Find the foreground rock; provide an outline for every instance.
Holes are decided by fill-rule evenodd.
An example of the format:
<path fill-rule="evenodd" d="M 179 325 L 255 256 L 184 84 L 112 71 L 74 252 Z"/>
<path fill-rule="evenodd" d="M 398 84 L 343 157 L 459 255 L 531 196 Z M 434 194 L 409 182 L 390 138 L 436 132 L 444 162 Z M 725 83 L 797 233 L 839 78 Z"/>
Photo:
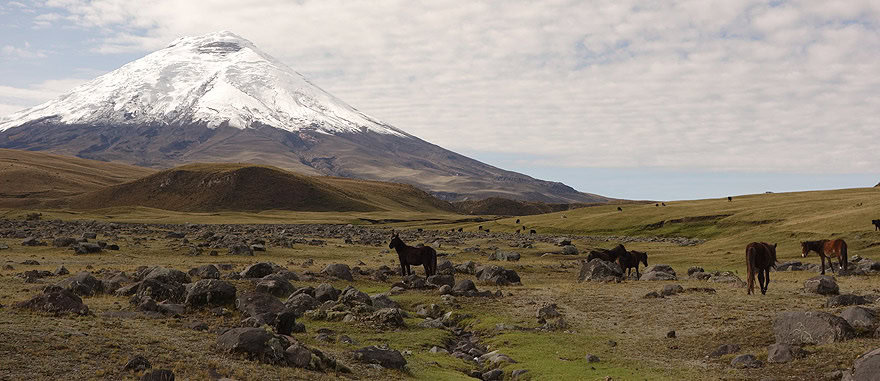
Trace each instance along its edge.
<path fill-rule="evenodd" d="M 60 281 L 57 285 L 72 292 L 77 295 L 82 296 L 92 296 L 104 291 L 103 283 L 97 279 L 89 272 L 80 272 L 73 276 L 64 280 Z"/>
<path fill-rule="evenodd" d="M 808 279 L 804 284 L 804 288 L 806 292 L 814 293 L 824 295 L 834 295 L 839 294 L 839 287 L 834 278 L 826 275 L 821 275 Z"/>
<path fill-rule="evenodd" d="M 645 269 L 645 271 L 638 280 L 644 281 L 667 280 L 678 280 L 675 271 L 669 265 L 659 264 L 657 265 L 653 265 Z"/>
<path fill-rule="evenodd" d="M 353 277 L 349 266 L 345 264 L 330 264 L 325 267 L 322 271 L 323 274 L 337 278 L 349 281 L 353 281 Z"/>
<path fill-rule="evenodd" d="M 582 263 L 578 279 L 580 281 L 599 281 L 603 282 L 610 281 L 617 281 L 621 280 L 623 276 L 623 272 L 621 268 L 617 263 L 605 261 L 598 258 L 596 258 L 590 261 Z"/>
<path fill-rule="evenodd" d="M 259 328 L 235 328 L 226 331 L 217 338 L 217 348 L 228 353 L 239 353 L 268 364 L 282 364 L 285 360 L 286 340 L 279 336 L 268 332 Z"/>
<path fill-rule="evenodd" d="M 83 303 L 81 298 L 69 290 L 55 287 L 53 289 L 33 297 L 27 301 L 21 302 L 15 305 L 18 308 L 30 309 L 36 311 L 53 313 L 57 315 L 70 313 L 80 315 L 89 315 L 89 308 Z"/>
<path fill-rule="evenodd" d="M 841 317 L 847 321 L 853 328 L 867 330 L 874 330 L 880 325 L 880 321 L 875 310 L 859 306 L 853 306 L 846 309 L 841 313 Z"/>
<path fill-rule="evenodd" d="M 403 370 L 407 363 L 407 362 L 399 351 L 390 349 L 383 349 L 376 346 L 370 346 L 354 351 L 354 357 L 356 361 L 369 364 L 377 364 L 385 368 Z"/>
<path fill-rule="evenodd" d="M 826 344 L 848 340 L 855 337 L 855 332 L 847 321 L 829 313 L 818 311 L 790 311 L 779 313 L 773 322 L 773 329 L 777 344 L 810 345 Z"/>
<path fill-rule="evenodd" d="M 769 346 L 768 349 L 768 357 L 767 361 L 770 363 L 787 363 L 800 358 L 806 357 L 809 354 L 799 346 L 795 346 L 793 345 L 776 343 Z"/>
<path fill-rule="evenodd" d="M 490 266 L 485 266 L 478 269 L 476 275 L 478 280 L 484 283 L 499 285 L 503 285 L 520 284 L 521 282 L 519 275 L 515 271 L 503 268 L 503 267 L 495 265 L 488 265 Z"/>
<path fill-rule="evenodd" d="M 274 325 L 276 317 L 285 310 L 284 304 L 277 298 L 269 294 L 257 292 L 250 292 L 239 295 L 235 302 L 236 306 L 253 326 L 260 326 L 264 324 Z"/>
<path fill-rule="evenodd" d="M 852 368 L 844 374 L 843 381 L 872 381 L 877 380 L 878 375 L 880 375 L 880 348 L 877 348 L 870 351 L 859 356 L 855 361 Z"/>

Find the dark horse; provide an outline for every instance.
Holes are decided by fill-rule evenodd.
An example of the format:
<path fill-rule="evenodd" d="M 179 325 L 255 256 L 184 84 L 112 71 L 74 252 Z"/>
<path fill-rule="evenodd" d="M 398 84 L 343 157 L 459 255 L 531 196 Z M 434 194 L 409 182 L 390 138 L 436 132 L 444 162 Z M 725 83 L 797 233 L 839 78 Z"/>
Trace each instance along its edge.
<path fill-rule="evenodd" d="M 754 290 L 754 280 L 756 272 L 759 281 L 762 295 L 766 293 L 770 281 L 769 272 L 771 267 L 775 268 L 777 260 L 776 255 L 776 250 L 777 244 L 772 244 L 753 242 L 747 245 L 746 250 L 747 278 L 747 294 L 752 294 Z"/>
<path fill-rule="evenodd" d="M 647 268 L 648 264 L 647 259 L 647 254 L 643 252 L 633 250 L 633 251 L 626 252 L 618 257 L 618 263 L 623 271 L 625 271 L 627 276 L 629 276 L 631 272 L 632 268 L 635 268 L 637 278 L 640 278 L 639 268 L 639 262 L 643 263 Z"/>
<path fill-rule="evenodd" d="M 606 261 L 611 262 L 615 262 L 622 256 L 628 254 L 624 246 L 619 244 L 615 248 L 611 249 L 603 249 L 591 250 L 587 258 L 588 262 L 592 260 L 597 258 Z"/>
<path fill-rule="evenodd" d="M 822 261 L 821 274 L 825 275 L 825 259 L 828 257 L 829 266 L 834 273 L 834 267 L 831 261 L 831 257 L 837 257 L 840 267 L 844 270 L 848 268 L 847 245 L 844 240 L 840 239 L 831 240 L 806 241 L 801 243 L 802 247 L 802 256 L 806 258 L 810 251 L 814 251 L 818 253 Z"/>
<path fill-rule="evenodd" d="M 875 230 L 880 230 L 880 219 L 874 219 L 876 220 L 872 220 L 872 224 L 875 226 Z"/>
<path fill-rule="evenodd" d="M 432 248 L 427 246 L 421 247 L 412 247 L 405 244 L 400 238 L 398 233 L 393 233 L 389 248 L 393 248 L 397 251 L 401 268 L 401 275 L 406 276 L 412 273 L 410 267 L 412 265 L 423 265 L 425 270 L 426 276 L 430 276 L 436 274 L 437 264 L 437 252 Z"/>

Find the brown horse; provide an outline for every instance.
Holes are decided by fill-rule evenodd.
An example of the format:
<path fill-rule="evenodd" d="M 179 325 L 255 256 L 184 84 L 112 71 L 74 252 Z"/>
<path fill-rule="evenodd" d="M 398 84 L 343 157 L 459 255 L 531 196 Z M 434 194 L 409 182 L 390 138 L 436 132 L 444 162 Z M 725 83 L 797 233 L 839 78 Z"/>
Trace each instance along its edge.
<path fill-rule="evenodd" d="M 635 268 L 637 278 L 640 278 L 639 268 L 639 262 L 643 263 L 646 267 L 648 266 L 647 259 L 647 253 L 633 250 L 619 256 L 618 259 L 618 263 L 623 271 L 625 271 L 627 276 L 629 276 L 631 272 L 632 268 Z"/>
<path fill-rule="evenodd" d="M 615 248 L 611 249 L 603 249 L 591 250 L 587 258 L 588 262 L 596 258 L 601 259 L 605 261 L 612 262 L 616 262 L 622 256 L 628 254 L 624 246 L 619 243 Z"/>
<path fill-rule="evenodd" d="M 762 294 L 766 294 L 766 292 L 770 282 L 769 271 L 771 267 L 775 268 L 777 260 L 776 255 L 776 250 L 777 244 L 772 245 L 765 243 L 752 242 L 746 246 L 747 282 L 747 294 L 752 294 L 754 290 L 754 280 L 756 271 Z"/>
<path fill-rule="evenodd" d="M 814 251 L 818 253 L 821 259 L 822 264 L 821 269 L 821 274 L 825 275 L 825 259 L 828 257 L 829 266 L 834 273 L 834 267 L 831 258 L 834 257 L 838 258 L 839 267 L 846 271 L 848 266 L 847 249 L 847 245 L 843 239 L 836 239 L 834 240 L 829 240 L 809 241 L 801 242 L 802 248 L 802 257 L 807 257 L 810 251 Z"/>
<path fill-rule="evenodd" d="M 410 267 L 412 265 L 423 265 L 427 276 L 435 275 L 437 268 L 437 254 L 435 250 L 429 246 L 419 247 L 412 247 L 405 244 L 400 238 L 398 233 L 392 233 L 392 238 L 389 247 L 397 251 L 401 268 L 401 275 L 406 276 L 412 273 Z"/>

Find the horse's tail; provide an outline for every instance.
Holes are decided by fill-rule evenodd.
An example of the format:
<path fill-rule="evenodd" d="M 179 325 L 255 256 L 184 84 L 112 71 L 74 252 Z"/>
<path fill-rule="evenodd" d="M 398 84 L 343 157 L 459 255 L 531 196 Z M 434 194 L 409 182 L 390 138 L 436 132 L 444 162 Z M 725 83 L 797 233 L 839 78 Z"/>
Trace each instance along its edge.
<path fill-rule="evenodd" d="M 747 294 L 753 293 L 754 287 L 754 279 L 755 275 L 754 270 L 754 262 L 753 264 L 755 254 L 753 247 L 750 246 L 746 248 L 747 279 Z"/>
<path fill-rule="evenodd" d="M 840 250 L 843 262 L 843 268 L 845 271 L 848 267 L 848 260 L 847 245 L 845 241 L 841 240 L 841 246 Z"/>

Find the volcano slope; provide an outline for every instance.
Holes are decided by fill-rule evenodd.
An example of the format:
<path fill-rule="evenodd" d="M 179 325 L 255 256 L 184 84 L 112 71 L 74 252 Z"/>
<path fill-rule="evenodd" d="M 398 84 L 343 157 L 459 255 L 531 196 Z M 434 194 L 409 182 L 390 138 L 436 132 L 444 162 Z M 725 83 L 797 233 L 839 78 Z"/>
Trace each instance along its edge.
<path fill-rule="evenodd" d="M 633 204 L 591 207 L 538 216 L 519 216 L 523 224 L 539 233 L 532 236 L 512 233 L 520 228 L 514 218 L 479 222 L 406 221 L 371 227 L 339 225 L 236 225 L 234 215 L 216 216 L 212 224 L 187 225 L 90 222 L 95 215 L 73 215 L 48 210 L 44 215 L 67 222 L 23 221 L 24 210 L 8 212 L 1 228 L 8 267 L 0 271 L 0 324 L 8 333 L 0 348 L 11 378 L 128 378 L 139 374 L 121 369 L 131 356 L 142 353 L 156 369 L 171 369 L 179 378 L 208 379 L 221 375 L 241 379 L 330 379 L 344 377 L 395 379 L 469 379 L 468 375 L 499 368 L 508 379 L 519 369 L 532 379 L 640 380 L 645 379 L 822 379 L 834 371 L 849 369 L 858 355 L 880 346 L 872 331 L 860 331 L 857 337 L 842 342 L 805 346 L 810 355 L 787 363 L 767 363 L 768 346 L 775 342 L 772 323 L 779 312 L 815 310 L 838 315 L 847 307 L 826 306 L 828 297 L 803 291 L 805 280 L 817 275 L 814 270 L 773 272 L 768 295 L 748 295 L 735 278 L 744 278 L 744 246 L 751 241 L 779 242 L 779 260 L 818 263 L 816 256 L 801 259 L 798 240 L 838 237 L 849 241 L 851 264 L 880 259 L 880 233 L 873 231 L 869 218 L 880 206 L 879 189 L 849 190 L 746 196 L 725 199 L 667 202 L 667 207 Z M 309 312 L 298 318 L 307 332 L 291 334 L 297 341 L 345 364 L 350 374 L 266 364 L 217 349 L 217 337 L 225 329 L 241 325 L 247 315 L 230 303 L 217 315 L 209 309 L 188 309 L 177 316 L 139 314 L 127 297 L 104 294 L 83 297 L 93 316 L 55 315 L 12 307 L 68 276 L 47 276 L 29 281 L 16 275 L 28 270 L 52 270 L 61 264 L 72 272 L 91 271 L 97 278 L 109 278 L 115 270 L 135 274 L 139 266 L 163 266 L 184 271 L 205 264 L 231 264 L 231 270 L 221 270 L 222 277 L 243 293 L 255 290 L 257 280 L 234 277 L 255 262 L 273 262 L 299 275 L 293 287 L 316 287 L 324 281 L 341 290 L 350 286 L 371 295 L 385 293 L 407 313 L 402 326 L 392 327 L 376 323 L 369 308 L 330 302 L 326 314 Z M 386 250 L 391 229 L 402 230 L 405 242 L 430 244 L 464 272 L 454 272 L 455 281 L 470 280 L 493 296 L 441 295 L 438 289 L 400 288 L 396 254 Z M 618 243 L 649 253 L 649 264 L 671 264 L 679 280 L 660 281 L 578 282 L 579 267 L 590 248 L 611 248 Z M 46 240 L 55 236 L 96 232 L 98 239 L 118 244 L 122 249 L 78 256 L 64 248 L 22 246 L 21 231 Z M 371 345 L 384 345 L 401 352 L 407 364 L 402 371 L 366 365 L 352 351 Z M 481 280 L 467 270 L 467 260 L 517 271 L 522 284 L 500 285 Z M 860 275 L 836 276 L 841 292 L 873 297 L 879 274 L 872 270 Z M 471 333 L 478 351 L 497 351 L 510 358 L 474 362 L 473 356 L 454 357 L 438 348 L 454 352 Z M 266 249 L 249 256 L 228 255 L 224 245 L 234 239 L 265 242 Z M 701 266 L 706 273 L 730 271 L 725 282 L 690 279 L 686 274 L 691 266 Z M 566 326 L 549 317 L 549 325 L 537 321 L 538 309 L 555 302 Z M 321 271 L 329 264 L 343 263 L 352 267 L 352 280 L 339 279 Z M 739 369 L 731 365 L 733 357 L 751 353 L 763 362 L 760 368 Z M 496 262 L 487 259 L 496 249 L 521 253 L 519 262 Z M 660 298 L 643 298 L 647 294 L 678 283 L 686 291 Z M 556 241 L 567 236 L 581 253 L 563 256 Z M 722 344 L 739 345 L 737 353 L 706 357 Z M 207 332 L 188 328 L 196 322 L 205 323 Z M 437 325 L 418 313 L 442 317 Z M 168 232 L 185 233 L 185 238 L 169 238 Z M 598 356 L 600 362 L 587 362 L 586 354 Z M 314 239 L 325 241 L 323 246 L 308 244 Z M 382 265 L 391 269 L 382 281 Z M 193 256 L 193 247 L 202 248 L 202 254 Z M 213 249 L 221 253 L 215 257 L 205 253 Z"/>

